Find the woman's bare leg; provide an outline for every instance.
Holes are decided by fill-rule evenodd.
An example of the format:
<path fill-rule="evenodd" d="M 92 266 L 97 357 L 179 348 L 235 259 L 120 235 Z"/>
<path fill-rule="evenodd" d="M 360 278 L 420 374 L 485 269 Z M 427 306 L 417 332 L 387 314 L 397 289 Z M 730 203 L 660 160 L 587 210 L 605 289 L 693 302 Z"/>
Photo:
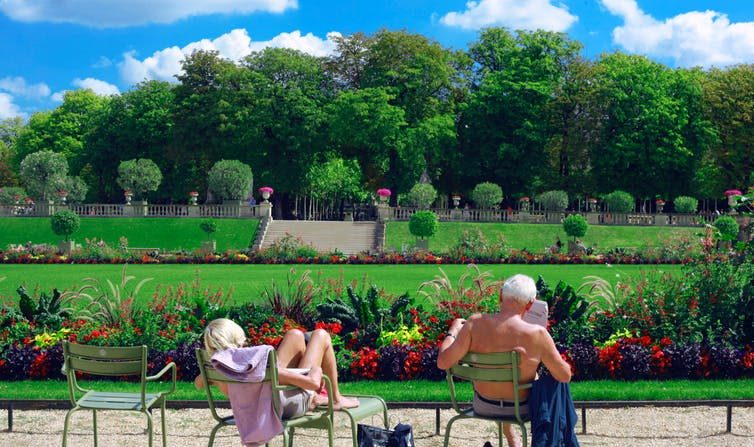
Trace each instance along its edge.
<path fill-rule="evenodd" d="M 509 447 L 520 447 L 522 443 L 521 438 L 518 433 L 514 432 L 512 424 L 503 424 L 503 431 L 507 441 Z"/>
<path fill-rule="evenodd" d="M 276 351 L 278 368 L 293 368 L 298 367 L 306 349 L 305 337 L 303 332 L 296 329 L 288 331 L 284 336 Z"/>
<path fill-rule="evenodd" d="M 297 367 L 306 368 L 310 368 L 314 366 L 321 366 L 324 373 L 331 379 L 333 388 L 333 404 L 336 409 L 357 407 L 359 403 L 357 399 L 344 397 L 340 393 L 337 372 L 337 365 L 330 335 L 326 330 L 318 329 L 313 332 L 311 338 Z"/>

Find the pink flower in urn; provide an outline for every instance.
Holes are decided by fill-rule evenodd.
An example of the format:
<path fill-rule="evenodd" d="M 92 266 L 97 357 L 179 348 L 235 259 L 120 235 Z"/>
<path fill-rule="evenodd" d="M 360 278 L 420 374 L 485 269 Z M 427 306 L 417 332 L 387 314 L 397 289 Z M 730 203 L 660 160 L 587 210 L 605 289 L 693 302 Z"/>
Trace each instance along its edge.
<path fill-rule="evenodd" d="M 735 189 L 729 189 L 731 190 L 726 190 L 724 193 L 725 197 L 737 196 L 741 196 L 742 194 L 743 193 L 739 190 Z"/>
<path fill-rule="evenodd" d="M 260 187 L 259 190 L 260 193 L 265 194 L 265 193 L 270 194 L 274 193 L 274 191 L 272 187 L 264 186 L 265 187 Z"/>
<path fill-rule="evenodd" d="M 196 191 L 192 191 L 188 194 L 192 197 L 198 197 L 199 195 L 200 194 Z"/>
<path fill-rule="evenodd" d="M 661 198 L 657 198 L 655 201 L 657 205 L 665 205 L 666 202 L 662 199 Z"/>
<path fill-rule="evenodd" d="M 529 202 L 530 200 L 530 198 L 526 196 L 519 198 L 519 201 L 524 202 Z"/>
<path fill-rule="evenodd" d="M 383 197 L 390 197 L 392 193 L 391 192 L 389 189 L 385 188 L 381 188 L 376 191 L 376 192 L 378 196 Z"/>

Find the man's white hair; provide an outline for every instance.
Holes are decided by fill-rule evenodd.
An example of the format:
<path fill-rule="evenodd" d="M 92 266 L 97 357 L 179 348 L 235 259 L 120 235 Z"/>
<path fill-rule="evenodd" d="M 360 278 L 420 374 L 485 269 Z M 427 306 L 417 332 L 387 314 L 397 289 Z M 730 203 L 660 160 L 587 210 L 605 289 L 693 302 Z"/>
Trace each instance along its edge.
<path fill-rule="evenodd" d="M 531 277 L 521 274 L 516 274 L 505 281 L 502 287 L 501 292 L 503 300 L 511 300 L 513 301 L 522 307 L 536 299 L 537 293 L 536 285 L 534 281 Z"/>

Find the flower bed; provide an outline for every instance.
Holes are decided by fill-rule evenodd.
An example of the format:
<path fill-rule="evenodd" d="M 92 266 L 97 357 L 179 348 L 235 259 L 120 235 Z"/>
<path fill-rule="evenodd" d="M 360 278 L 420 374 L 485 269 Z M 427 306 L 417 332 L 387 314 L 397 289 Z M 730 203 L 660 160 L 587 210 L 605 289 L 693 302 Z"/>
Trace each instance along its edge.
<path fill-rule="evenodd" d="M 296 327 L 303 330 L 324 329 L 332 334 L 340 375 L 344 380 L 412 378 L 442 379 L 444 373 L 436 368 L 437 348 L 452 320 L 478 312 L 495 311 L 500 282 L 472 267 L 458 282 L 440 276 L 424 284 L 421 292 L 433 306 L 416 305 L 409 296 L 391 296 L 375 287 L 360 291 L 330 278 L 316 284 L 305 272 L 299 276 L 292 270 L 287 289 L 274 285 L 264 295 L 267 304 L 227 305 L 228 296 L 216 291 L 202 289 L 197 283 L 159 289 L 143 308 L 132 308 L 133 298 L 125 289 L 113 297 L 102 287 L 89 299 L 109 303 L 107 312 L 73 312 L 66 307 L 75 295 L 41 294 L 36 298 L 24 293 L 16 306 L 4 306 L 0 311 L 0 378 L 9 380 L 60 378 L 62 339 L 95 345 L 148 345 L 150 371 L 159 370 L 166 362 L 175 361 L 182 380 L 191 380 L 197 373 L 194 351 L 200 344 L 201 331 L 210 319 L 228 317 L 245 327 L 250 343 L 277 345 L 286 331 Z M 538 282 L 539 297 L 549 303 L 548 327 L 563 357 L 573 366 L 575 380 L 609 378 L 626 380 L 687 378 L 700 379 L 754 377 L 754 318 L 750 311 L 754 271 L 750 247 L 741 256 L 722 263 L 709 250 L 704 260 L 687 264 L 680 278 L 656 272 L 614 287 L 599 279 L 578 290 L 563 283 L 550 288 L 541 278 Z"/>

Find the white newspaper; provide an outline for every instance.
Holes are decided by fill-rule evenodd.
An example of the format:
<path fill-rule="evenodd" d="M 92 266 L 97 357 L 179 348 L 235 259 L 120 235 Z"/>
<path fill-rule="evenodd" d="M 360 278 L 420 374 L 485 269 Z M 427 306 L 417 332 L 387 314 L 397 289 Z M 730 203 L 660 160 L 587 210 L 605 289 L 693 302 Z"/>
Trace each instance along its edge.
<path fill-rule="evenodd" d="M 535 300 L 533 303 L 531 308 L 523 315 L 523 320 L 531 324 L 536 324 L 546 328 L 549 314 L 547 302 L 539 300 Z"/>

